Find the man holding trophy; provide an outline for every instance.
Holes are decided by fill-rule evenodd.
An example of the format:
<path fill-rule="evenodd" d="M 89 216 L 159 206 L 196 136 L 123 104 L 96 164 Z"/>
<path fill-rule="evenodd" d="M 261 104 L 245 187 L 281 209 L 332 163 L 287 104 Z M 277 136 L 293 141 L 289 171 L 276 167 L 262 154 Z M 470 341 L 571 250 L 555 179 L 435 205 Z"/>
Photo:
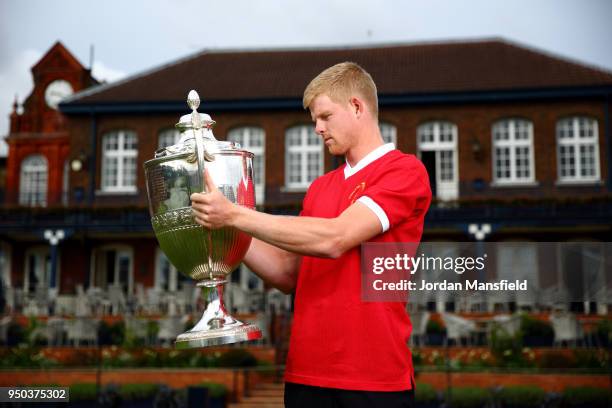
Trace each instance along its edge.
<path fill-rule="evenodd" d="M 268 215 L 232 202 L 218 189 L 211 176 L 205 173 L 206 193 L 195 193 L 190 196 L 196 222 L 210 230 L 231 227 L 253 237 L 244 258 L 245 264 L 268 284 L 287 293 L 295 292 L 295 310 L 286 369 L 285 405 L 289 407 L 411 407 L 414 400 L 414 376 L 410 351 L 407 345 L 412 326 L 402 302 L 362 302 L 361 297 L 360 244 L 366 242 L 419 242 L 431 197 L 428 175 L 423 165 L 415 156 L 402 153 L 391 144 L 384 144 L 378 125 L 378 105 L 376 87 L 370 75 L 357 64 L 345 62 L 326 69 L 310 82 L 304 93 L 303 104 L 310 111 L 315 127 L 331 154 L 345 156 L 346 164 L 316 179 L 309 188 L 304 199 L 302 211 L 298 217 Z"/>

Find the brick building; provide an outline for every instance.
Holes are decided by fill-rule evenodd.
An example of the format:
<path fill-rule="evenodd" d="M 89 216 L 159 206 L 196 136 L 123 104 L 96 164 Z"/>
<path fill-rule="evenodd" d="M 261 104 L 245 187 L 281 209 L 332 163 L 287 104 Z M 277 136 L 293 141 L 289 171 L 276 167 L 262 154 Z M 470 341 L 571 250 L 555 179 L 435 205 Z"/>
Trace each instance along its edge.
<path fill-rule="evenodd" d="M 326 67 L 345 60 L 358 62 L 371 73 L 378 86 L 382 135 L 403 151 L 418 155 L 428 169 L 435 198 L 426 220 L 424 240 L 467 241 L 477 239 L 528 242 L 508 247 L 498 260 L 519 257 L 532 266 L 538 265 L 538 250 L 530 241 L 594 241 L 597 253 L 610 266 L 608 242 L 612 232 L 612 133 L 610 121 L 612 73 L 496 38 L 491 40 L 363 47 L 279 50 L 206 51 L 114 83 L 88 88 L 60 104 L 61 113 L 44 108 L 41 97 L 47 80 L 39 79 L 21 117 L 12 117 L 6 202 L 0 226 L 5 282 L 28 291 L 28 275 L 46 279 L 48 266 L 33 266 L 27 254 L 32 247 L 51 253 L 43 230 L 63 230 L 65 237 L 58 245 L 58 294 L 68 304 L 77 287 L 120 285 L 128 295 L 139 285 L 178 291 L 182 281 L 158 248 L 149 223 L 143 165 L 159 147 L 174 143 L 178 135 L 173 126 L 187 109 L 185 101 L 188 90 L 197 89 L 203 101 L 199 111 L 209 113 L 217 123 L 214 132 L 218 139 L 232 139 L 255 153 L 257 204 L 269 213 L 297 214 L 306 188 L 313 179 L 340 164 L 342 159 L 330 157 L 313 129 L 309 114 L 301 108 L 302 91 L 309 80 Z M 35 140 L 53 144 L 56 154 L 48 163 L 48 192 L 39 182 L 36 201 L 18 201 L 23 192 L 19 170 L 29 152 L 18 148 L 23 131 L 13 125 L 29 116 L 40 118 L 27 132 L 38 132 Z M 93 82 L 87 71 L 66 57 L 75 71 L 58 72 L 77 92 Z M 261 288 L 259 281 L 246 272 L 231 274 L 246 291 Z M 605 300 L 589 298 L 575 310 L 606 310 Z M 32 70 L 41 77 L 50 55 L 68 53 L 58 44 Z M 602 270 L 605 288 L 612 287 L 611 277 Z M 473 231 L 490 231 L 479 238 Z"/>

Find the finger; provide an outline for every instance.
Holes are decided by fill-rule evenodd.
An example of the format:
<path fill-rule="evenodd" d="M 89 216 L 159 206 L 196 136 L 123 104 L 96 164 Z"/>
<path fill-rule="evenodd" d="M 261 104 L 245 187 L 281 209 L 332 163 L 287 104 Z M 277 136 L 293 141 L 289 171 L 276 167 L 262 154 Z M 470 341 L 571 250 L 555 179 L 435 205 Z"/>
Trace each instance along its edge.
<path fill-rule="evenodd" d="M 215 185 L 211 175 L 210 174 L 207 169 L 204 169 L 204 179 L 207 193 L 208 192 L 212 192 L 217 190 L 216 185 Z"/>

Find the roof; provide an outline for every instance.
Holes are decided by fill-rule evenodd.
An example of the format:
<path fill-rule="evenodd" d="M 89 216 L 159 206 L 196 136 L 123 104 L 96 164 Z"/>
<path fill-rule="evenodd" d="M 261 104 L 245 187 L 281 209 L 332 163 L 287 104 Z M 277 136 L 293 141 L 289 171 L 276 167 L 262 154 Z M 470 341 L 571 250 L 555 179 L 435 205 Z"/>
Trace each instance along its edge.
<path fill-rule="evenodd" d="M 351 47 L 344 48 L 206 51 L 119 81 L 89 89 L 74 96 L 62 106 L 128 103 L 149 103 L 180 102 L 183 106 L 189 89 L 196 89 L 203 101 L 226 101 L 274 99 L 301 99 L 304 88 L 312 78 L 324 69 L 338 62 L 351 61 L 357 62 L 370 72 L 377 85 L 379 95 L 396 95 L 508 90 L 602 86 L 612 86 L 612 73 L 564 58 L 499 39 L 486 40 L 387 45 L 372 47 Z"/>

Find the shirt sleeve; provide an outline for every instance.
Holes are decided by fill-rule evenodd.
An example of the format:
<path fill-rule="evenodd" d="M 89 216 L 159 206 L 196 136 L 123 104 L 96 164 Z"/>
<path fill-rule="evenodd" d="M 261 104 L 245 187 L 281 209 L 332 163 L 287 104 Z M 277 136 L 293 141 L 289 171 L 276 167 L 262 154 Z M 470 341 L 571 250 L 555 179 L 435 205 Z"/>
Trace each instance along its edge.
<path fill-rule="evenodd" d="M 431 191 L 427 172 L 423 164 L 415 156 L 407 155 L 383 167 L 368 183 L 364 191 L 357 201 L 365 205 L 373 211 L 380 220 L 383 232 L 407 220 L 422 216 L 428 209 L 431 199 Z"/>

